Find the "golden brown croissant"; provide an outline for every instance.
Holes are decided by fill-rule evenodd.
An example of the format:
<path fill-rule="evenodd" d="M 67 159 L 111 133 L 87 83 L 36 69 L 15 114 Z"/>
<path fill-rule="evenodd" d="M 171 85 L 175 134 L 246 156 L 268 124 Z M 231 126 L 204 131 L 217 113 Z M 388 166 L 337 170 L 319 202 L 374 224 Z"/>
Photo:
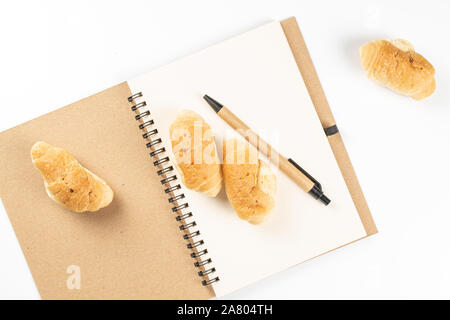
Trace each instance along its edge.
<path fill-rule="evenodd" d="M 422 56 L 414 51 L 414 49 L 410 43 L 401 39 L 391 41 L 381 40 L 376 40 L 363 45 L 360 49 L 360 58 L 362 66 L 367 71 L 367 76 L 378 83 L 398 92 L 409 96 L 417 100 L 423 99 L 429 96 L 435 91 L 436 85 L 434 76 L 435 71 L 432 65 Z"/>
<path fill-rule="evenodd" d="M 214 137 L 212 134 L 210 126 L 196 113 L 190 110 L 183 110 L 176 118 L 169 128 L 172 148 L 176 163 L 175 164 L 183 182 L 187 188 L 203 193 L 209 196 L 215 197 L 220 192 L 222 185 L 222 175 L 220 162 L 217 153 Z"/>
<path fill-rule="evenodd" d="M 233 208 L 241 219 L 246 220 L 252 224 L 260 224 L 264 222 L 275 205 L 276 181 L 276 177 L 266 163 L 258 159 L 256 150 L 247 143 L 236 139 L 232 139 L 225 142 L 223 146 L 224 158 L 223 171 L 226 194 Z"/>
<path fill-rule="evenodd" d="M 92 211 L 96 211 L 110 204 L 113 198 L 113 192 L 109 186 L 100 178 L 88 170 L 82 167 L 79 163 L 70 153 L 63 149 L 52 146 L 44 142 L 36 142 L 31 149 L 31 156 L 33 164 L 40 172 L 44 180 L 44 184 L 48 195 L 53 200 L 70 210 L 77 212 Z"/>

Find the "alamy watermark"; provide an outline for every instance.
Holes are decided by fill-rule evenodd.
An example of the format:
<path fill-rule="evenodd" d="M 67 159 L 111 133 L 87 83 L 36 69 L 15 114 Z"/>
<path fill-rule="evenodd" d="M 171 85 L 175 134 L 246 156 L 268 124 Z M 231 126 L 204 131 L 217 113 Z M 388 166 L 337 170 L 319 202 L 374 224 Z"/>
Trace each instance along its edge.
<path fill-rule="evenodd" d="M 234 143 L 236 134 L 235 130 L 230 129 L 226 131 L 222 140 L 218 137 L 214 137 L 211 129 L 205 129 L 203 121 L 195 121 L 193 129 L 183 128 L 178 128 L 171 131 L 172 150 L 179 164 L 216 164 L 220 163 L 229 164 L 258 164 L 258 153 L 265 155 L 273 165 L 278 166 L 279 155 L 273 148 L 279 144 L 279 132 L 266 130 L 266 132 L 259 132 L 265 134 L 265 136 L 270 138 L 270 145 L 256 135 L 250 130 L 238 130 L 237 132 L 250 144 L 248 151 L 244 144 Z M 222 154 L 222 150 L 218 149 L 216 154 L 216 146 L 224 145 L 227 154 Z"/>
<path fill-rule="evenodd" d="M 71 265 L 67 267 L 66 272 L 69 275 L 66 281 L 66 285 L 69 290 L 80 290 L 81 288 L 81 269 L 79 266 L 75 265 Z"/>

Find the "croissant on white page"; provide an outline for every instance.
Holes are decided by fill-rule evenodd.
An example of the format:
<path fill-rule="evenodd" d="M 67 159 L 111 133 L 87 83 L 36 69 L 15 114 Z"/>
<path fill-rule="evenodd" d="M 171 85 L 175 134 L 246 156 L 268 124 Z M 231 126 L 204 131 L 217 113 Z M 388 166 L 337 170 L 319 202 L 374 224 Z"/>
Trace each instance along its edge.
<path fill-rule="evenodd" d="M 214 198 L 219 193 L 222 187 L 222 172 L 219 158 L 218 157 L 214 136 L 212 134 L 210 125 L 204 121 L 202 117 L 193 111 L 189 110 L 183 110 L 178 115 L 169 128 L 173 154 L 175 158 L 175 165 L 180 175 L 183 182 L 187 188 L 203 193 Z"/>
<path fill-rule="evenodd" d="M 224 156 L 223 171 L 226 193 L 229 201 L 235 211 L 240 218 L 247 221 L 252 224 L 260 224 L 266 221 L 270 212 L 275 206 L 275 197 L 277 185 L 275 175 L 267 164 L 263 161 L 257 158 L 257 151 L 249 143 L 235 139 L 227 140 L 223 145 L 223 152 Z"/>

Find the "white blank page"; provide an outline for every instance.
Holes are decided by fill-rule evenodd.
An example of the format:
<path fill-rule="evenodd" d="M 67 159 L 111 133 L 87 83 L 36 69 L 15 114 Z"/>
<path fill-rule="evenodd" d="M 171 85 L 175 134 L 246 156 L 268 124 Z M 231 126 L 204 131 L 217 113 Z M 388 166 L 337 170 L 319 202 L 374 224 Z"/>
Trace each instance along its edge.
<path fill-rule="evenodd" d="M 228 202 L 224 190 L 215 199 L 184 188 L 183 190 L 203 239 L 220 281 L 214 284 L 216 295 L 221 296 L 277 272 L 365 236 L 365 231 L 318 118 L 279 22 L 272 22 L 143 75 L 128 82 L 133 93 L 142 91 L 165 147 L 170 151 L 169 127 L 178 112 L 186 108 L 198 112 L 213 128 L 218 149 L 221 155 L 223 139 L 236 135 L 212 110 L 202 98 L 205 93 L 224 104 L 250 127 L 276 148 L 283 155 L 296 161 L 322 184 L 325 193 L 332 201 L 328 207 L 311 197 L 275 168 L 278 185 L 276 205 L 269 218 L 263 225 L 255 226 L 239 219 Z"/>

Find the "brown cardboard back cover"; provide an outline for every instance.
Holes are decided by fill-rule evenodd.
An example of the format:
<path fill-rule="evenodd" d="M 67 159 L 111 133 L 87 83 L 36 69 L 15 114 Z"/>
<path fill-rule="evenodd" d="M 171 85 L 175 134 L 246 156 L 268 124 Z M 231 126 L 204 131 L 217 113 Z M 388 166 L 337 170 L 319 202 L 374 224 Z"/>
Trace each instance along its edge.
<path fill-rule="evenodd" d="M 330 108 L 316 72 L 314 66 L 295 18 L 292 17 L 280 22 L 297 64 L 311 98 L 323 127 L 326 128 L 336 124 Z M 371 214 L 347 152 L 339 132 L 328 139 L 342 174 L 365 229 L 368 236 L 377 233 L 377 229 Z"/>
<path fill-rule="evenodd" d="M 201 285 L 201 281 L 174 217 L 155 171 L 127 99 L 131 94 L 127 84 L 123 83 L 68 106 L 6 131 L 0 134 L 0 195 L 27 261 L 42 299 L 119 299 L 164 298 L 205 299 L 215 296 L 212 289 Z M 79 160 L 81 164 L 107 181 L 115 192 L 115 198 L 110 206 L 96 213 L 77 214 L 68 211 L 49 199 L 45 191 L 42 178 L 31 162 L 30 147 L 39 139 L 66 149 Z M 66 284 L 68 277 L 67 268 L 72 265 L 79 266 L 81 273 L 81 289 L 69 290 Z"/>

